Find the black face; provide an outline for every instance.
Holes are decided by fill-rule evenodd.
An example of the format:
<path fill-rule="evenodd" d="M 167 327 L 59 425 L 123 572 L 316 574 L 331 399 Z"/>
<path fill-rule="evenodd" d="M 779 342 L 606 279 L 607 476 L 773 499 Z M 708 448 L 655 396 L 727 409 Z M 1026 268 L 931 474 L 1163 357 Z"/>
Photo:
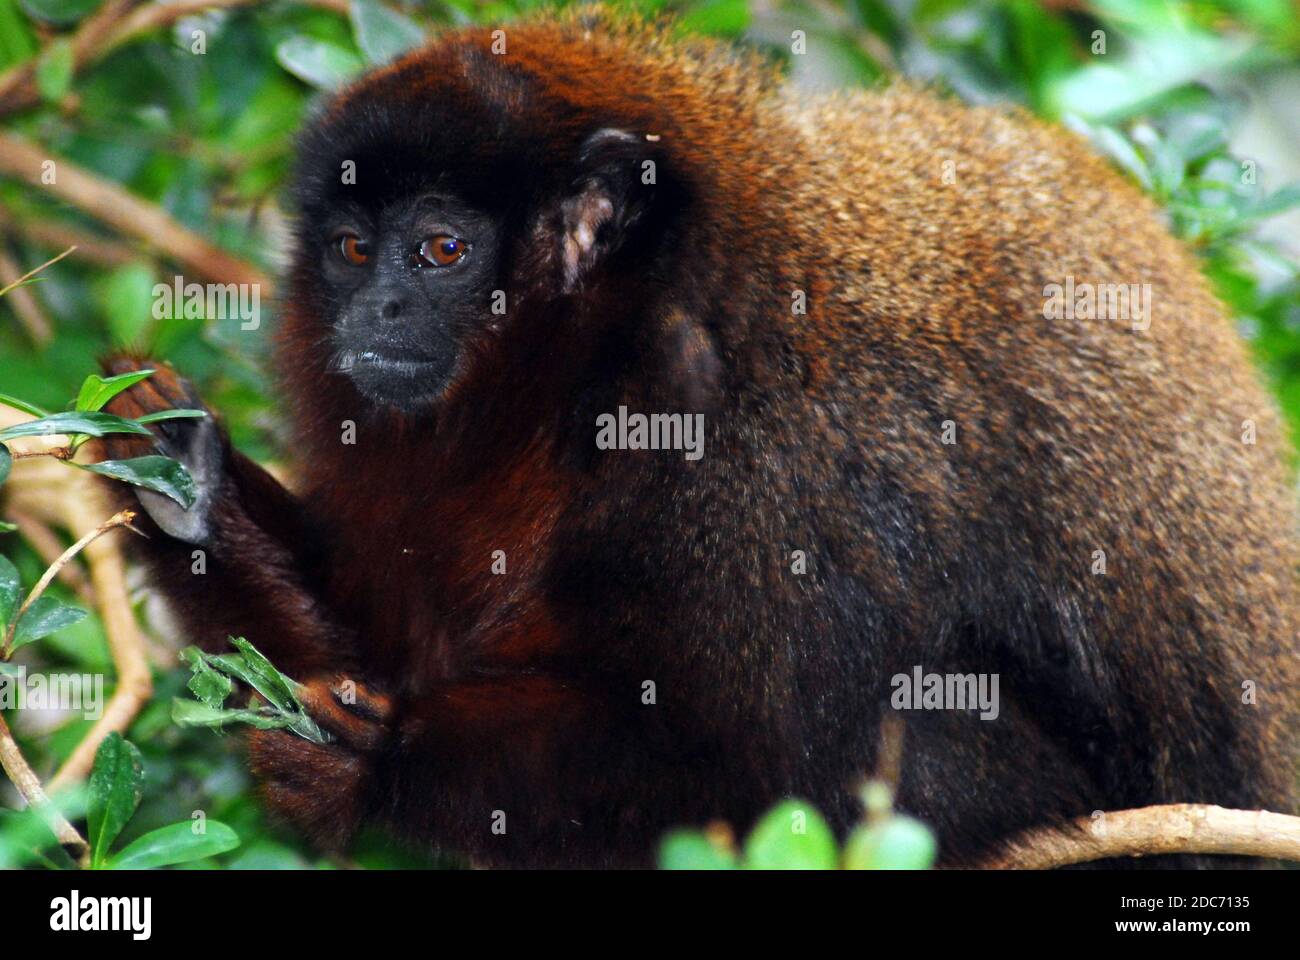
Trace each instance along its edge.
<path fill-rule="evenodd" d="M 409 410 L 437 400 L 455 377 L 466 338 L 488 321 L 499 250 L 499 224 L 490 216 L 446 194 L 432 193 L 388 202 L 381 210 L 343 209 L 320 230 L 321 273 L 330 292 L 335 367 L 349 377 L 361 394 L 376 404 Z"/>

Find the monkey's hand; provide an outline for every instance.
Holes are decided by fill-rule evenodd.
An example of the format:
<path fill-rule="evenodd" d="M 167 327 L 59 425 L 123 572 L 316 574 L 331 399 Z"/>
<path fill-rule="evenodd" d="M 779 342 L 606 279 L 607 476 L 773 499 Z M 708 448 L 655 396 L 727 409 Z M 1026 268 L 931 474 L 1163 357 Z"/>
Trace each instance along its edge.
<path fill-rule="evenodd" d="M 112 494 L 123 507 L 137 500 L 146 515 L 139 519 L 148 539 L 134 538 L 129 549 L 152 568 L 154 586 L 170 600 L 188 639 L 209 650 L 225 649 L 229 636 L 245 636 L 291 676 L 312 676 L 347 668 L 351 645 L 320 589 L 320 570 L 328 561 L 316 527 L 300 502 L 264 469 L 232 447 L 219 423 L 210 415 L 204 418 L 163 420 L 150 425 L 152 437 L 110 435 L 99 442 L 106 458 L 124 459 L 158 452 L 182 462 L 194 480 L 197 498 L 189 510 L 154 492 L 112 483 Z M 204 408 L 193 388 L 165 363 L 117 357 L 104 366 L 113 375 L 153 368 L 154 374 L 112 398 L 107 411 L 130 418 L 177 407 Z"/>
<path fill-rule="evenodd" d="M 344 676 L 332 675 L 308 680 L 298 694 L 311 717 L 337 740 L 319 745 L 282 730 L 252 730 L 248 736 L 250 768 L 261 784 L 265 800 L 275 813 L 296 824 L 318 843 L 330 849 L 342 849 L 366 814 L 370 801 L 376 798 L 373 759 L 390 742 L 391 701 L 385 696 Z"/>
<path fill-rule="evenodd" d="M 211 537 L 211 513 L 221 482 L 226 452 L 226 442 L 214 417 L 208 410 L 205 418 L 164 420 L 150 425 L 154 439 L 125 435 L 109 435 L 101 440 L 106 459 L 124 459 L 156 453 L 177 460 L 185 466 L 194 482 L 196 498 L 188 510 L 167 496 L 144 489 L 135 489 L 135 494 L 145 511 L 162 532 L 186 543 L 203 544 Z M 117 356 L 104 364 L 107 374 L 116 375 L 153 368 L 154 374 L 114 397 L 105 408 L 107 412 L 123 417 L 132 418 L 175 408 L 206 409 L 192 387 L 167 364 Z"/>

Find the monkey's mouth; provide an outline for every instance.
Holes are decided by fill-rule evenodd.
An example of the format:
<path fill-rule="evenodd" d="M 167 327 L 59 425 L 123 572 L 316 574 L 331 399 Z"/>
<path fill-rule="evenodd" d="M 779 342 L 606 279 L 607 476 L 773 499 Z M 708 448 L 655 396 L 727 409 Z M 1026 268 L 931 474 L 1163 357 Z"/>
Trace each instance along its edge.
<path fill-rule="evenodd" d="M 414 356 L 395 356 L 370 350 L 344 350 L 337 355 L 334 368 L 348 376 L 361 394 L 376 403 L 404 407 L 410 407 L 436 398 L 445 387 L 450 364 L 436 359 Z"/>

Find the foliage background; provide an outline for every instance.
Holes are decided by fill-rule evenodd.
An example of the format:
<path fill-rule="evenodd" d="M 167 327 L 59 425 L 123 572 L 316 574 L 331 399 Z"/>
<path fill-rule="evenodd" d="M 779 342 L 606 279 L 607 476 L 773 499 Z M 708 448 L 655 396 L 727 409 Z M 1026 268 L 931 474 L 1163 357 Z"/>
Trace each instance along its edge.
<path fill-rule="evenodd" d="M 1294 431 L 1300 424 L 1300 192 L 1285 183 L 1300 176 L 1300 14 L 1289 0 L 1075 0 L 990 2 L 946 0 L 642 0 L 627 8 L 681 13 L 683 28 L 756 45 L 787 61 L 793 81 L 815 88 L 882 83 L 899 74 L 935 85 L 972 102 L 1012 102 L 1079 129 L 1162 203 L 1174 229 L 1195 247 L 1273 387 Z M 290 164 L 294 132 L 323 89 L 413 40 L 417 31 L 470 23 L 496 26 L 542 5 L 534 0 L 342 0 L 182 3 L 150 20 L 154 27 L 117 38 L 107 54 L 82 64 L 74 38 L 95 17 L 119 19 L 169 5 L 123 0 L 0 0 L 0 138 L 18 138 L 155 204 L 180 224 L 274 276 L 285 230 L 279 195 Z M 249 333 L 236 320 L 153 320 L 152 287 L 184 271 L 169 258 L 164 236 L 128 236 L 13 176 L 0 176 L 0 287 L 76 242 L 79 252 L 41 274 L 41 280 L 0 299 L 0 391 L 60 410 L 107 348 L 124 344 L 173 361 L 226 418 L 235 442 L 260 459 L 273 459 L 291 443 L 268 385 L 265 362 L 276 304 L 263 302 L 264 325 Z M 168 706 L 186 680 L 160 656 L 154 699 L 127 733 L 144 754 L 144 801 L 124 839 L 203 810 L 237 830 L 242 845 L 206 865 L 280 867 L 331 865 L 263 819 L 231 737 L 176 728 Z M 94 615 L 21 652 L 32 669 L 111 673 L 102 626 Z M 87 729 L 80 718 L 10 716 L 26 754 L 43 776 L 56 767 Z M 0 544 L 30 585 L 45 566 L 17 534 L 6 534 Z M 347 862 L 373 867 L 416 863 L 372 837 Z M 24 862 L 19 844 L 5 842 L 5 819 L 0 817 L 0 866 Z M 789 57 L 790 33 L 806 30 L 809 54 Z M 26 77 L 31 97 L 15 97 L 13 82 Z M 194 53 L 195 30 L 204 32 L 206 50 Z"/>

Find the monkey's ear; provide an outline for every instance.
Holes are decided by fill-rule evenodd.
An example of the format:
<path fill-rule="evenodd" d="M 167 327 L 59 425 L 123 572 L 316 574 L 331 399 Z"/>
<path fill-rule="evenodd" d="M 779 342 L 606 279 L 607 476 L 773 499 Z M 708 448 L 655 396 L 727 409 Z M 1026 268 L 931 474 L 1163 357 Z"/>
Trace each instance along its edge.
<path fill-rule="evenodd" d="M 622 245 L 651 210 L 658 189 L 655 150 L 651 142 L 622 130 L 607 128 L 591 134 L 581 145 L 573 190 L 561 203 L 561 256 L 564 292 L 571 292 L 590 270 Z"/>

